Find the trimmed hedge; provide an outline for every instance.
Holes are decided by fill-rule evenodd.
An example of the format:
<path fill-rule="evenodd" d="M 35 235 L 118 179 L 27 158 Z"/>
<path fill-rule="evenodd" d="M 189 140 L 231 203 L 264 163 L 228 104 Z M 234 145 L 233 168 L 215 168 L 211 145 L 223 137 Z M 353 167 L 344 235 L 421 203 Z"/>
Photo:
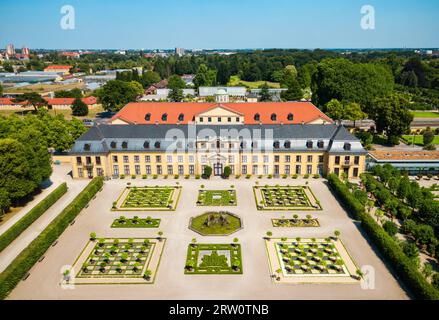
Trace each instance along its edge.
<path fill-rule="evenodd" d="M 58 200 L 67 192 L 67 186 L 65 182 L 59 186 L 33 208 L 10 228 L 0 236 L 0 252 L 2 251 L 23 232 L 44 213 Z"/>
<path fill-rule="evenodd" d="M 333 191 L 341 201 L 349 212 L 353 214 L 354 218 L 360 221 L 362 226 L 370 238 L 375 244 L 386 259 L 395 270 L 399 277 L 411 291 L 417 299 L 439 300 L 439 291 L 434 288 L 421 274 L 413 263 L 403 252 L 401 248 L 395 240 L 385 232 L 385 230 L 366 212 L 364 207 L 352 194 L 347 186 L 333 173 L 327 176 L 329 185 Z"/>
<path fill-rule="evenodd" d="M 41 234 L 30 243 L 12 262 L 0 275 L 0 299 L 5 299 L 8 295 L 25 275 L 48 249 L 52 244 L 64 231 L 80 212 L 103 186 L 103 177 L 97 177 L 92 180 L 76 198 L 41 232 Z"/>

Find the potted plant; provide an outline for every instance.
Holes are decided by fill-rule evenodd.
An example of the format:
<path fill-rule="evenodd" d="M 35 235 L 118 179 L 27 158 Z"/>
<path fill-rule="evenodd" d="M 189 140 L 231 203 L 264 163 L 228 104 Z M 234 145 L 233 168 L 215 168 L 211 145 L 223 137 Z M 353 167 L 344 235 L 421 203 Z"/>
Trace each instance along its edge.
<path fill-rule="evenodd" d="M 91 241 L 95 241 L 96 239 L 96 233 L 95 232 L 91 232 L 90 235 L 90 239 Z"/>

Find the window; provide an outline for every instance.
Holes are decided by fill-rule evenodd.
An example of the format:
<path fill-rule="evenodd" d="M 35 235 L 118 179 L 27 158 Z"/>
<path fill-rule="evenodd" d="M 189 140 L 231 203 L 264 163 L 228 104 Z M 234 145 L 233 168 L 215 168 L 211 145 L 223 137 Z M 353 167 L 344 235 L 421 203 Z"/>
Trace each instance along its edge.
<path fill-rule="evenodd" d="M 344 143 L 343 149 L 347 151 L 350 151 L 351 149 L 351 144 L 349 143 Z"/>
<path fill-rule="evenodd" d="M 252 174 L 256 175 L 257 173 L 258 175 L 258 166 L 257 165 L 253 165 L 252 168 Z"/>
<path fill-rule="evenodd" d="M 241 172 L 242 170 L 242 174 L 247 174 L 247 165 L 242 165 Z"/>
<path fill-rule="evenodd" d="M 154 145 L 156 149 L 159 149 L 160 147 L 160 142 L 158 141 L 156 141 Z"/>
<path fill-rule="evenodd" d="M 161 162 L 161 157 L 162 156 L 158 155 L 156 157 L 156 162 L 159 163 Z"/>
<path fill-rule="evenodd" d="M 280 160 L 280 156 L 279 155 L 275 155 L 274 158 L 274 162 L 279 162 Z"/>
<path fill-rule="evenodd" d="M 185 160 L 183 160 L 183 156 L 182 155 L 178 155 L 177 159 L 178 161 L 178 163 L 181 163 Z"/>
<path fill-rule="evenodd" d="M 172 163 L 173 162 L 173 158 L 172 155 L 167 155 L 166 159 L 167 163 Z"/>
<path fill-rule="evenodd" d="M 78 170 L 78 177 L 82 178 L 83 176 L 83 168 L 79 167 Z"/>
<path fill-rule="evenodd" d="M 230 165 L 231 173 L 233 176 L 235 173 L 235 166 L 234 165 Z"/>
<path fill-rule="evenodd" d="M 151 174 L 151 166 L 150 165 L 146 165 L 145 168 L 146 174 Z"/>
<path fill-rule="evenodd" d="M 145 120 L 148 121 L 150 121 L 151 117 L 151 114 L 149 113 L 148 112 L 145 116 Z"/>
<path fill-rule="evenodd" d="M 271 118 L 272 121 L 276 121 L 277 119 L 277 115 L 274 113 L 272 113 L 270 118 Z"/>
<path fill-rule="evenodd" d="M 279 149 L 280 145 L 280 142 L 278 141 L 274 141 L 273 146 L 275 149 Z"/>
<path fill-rule="evenodd" d="M 301 157 L 302 156 L 298 155 L 296 157 L 296 162 L 301 162 Z"/>
<path fill-rule="evenodd" d="M 357 165 L 358 165 L 360 161 L 360 157 L 359 156 L 355 156 L 354 159 L 354 164 Z"/>
<path fill-rule="evenodd" d="M 264 155 L 263 157 L 263 161 L 264 163 L 268 163 L 269 161 L 269 156 L 268 155 Z"/>
<path fill-rule="evenodd" d="M 231 164 L 234 163 L 234 156 L 230 155 L 228 158 L 228 162 Z"/>
<path fill-rule="evenodd" d="M 268 175 L 269 173 L 269 169 L 268 165 L 263 165 L 263 173 L 264 175 Z"/>
<path fill-rule="evenodd" d="M 167 113 L 163 113 L 165 114 L 162 114 L 161 120 L 163 121 L 167 121 L 167 117 L 168 117 Z"/>
<path fill-rule="evenodd" d="M 127 149 L 128 145 L 128 142 L 127 141 L 123 141 L 122 143 L 122 147 L 123 149 Z"/>
<path fill-rule="evenodd" d="M 150 142 L 149 141 L 145 141 L 143 145 L 143 146 L 145 149 L 149 149 L 150 145 Z"/>
<path fill-rule="evenodd" d="M 275 165 L 274 168 L 274 173 L 275 175 L 279 175 L 280 171 L 279 169 L 279 165 Z"/>
<path fill-rule="evenodd" d="M 193 175 L 195 171 L 194 169 L 195 169 L 194 165 L 189 165 L 189 174 Z"/>
<path fill-rule="evenodd" d="M 135 165 L 135 173 L 136 175 L 140 175 L 141 174 L 140 165 Z"/>
<path fill-rule="evenodd" d="M 184 173 L 184 169 L 183 165 L 178 165 L 178 173 L 179 175 L 183 175 Z"/>
<path fill-rule="evenodd" d="M 180 121 L 183 121 L 184 119 L 184 114 L 182 113 L 180 113 L 178 117 L 179 122 Z"/>
<path fill-rule="evenodd" d="M 296 174 L 301 174 L 301 165 L 296 165 Z"/>
<path fill-rule="evenodd" d="M 223 118 L 219 117 L 217 118 L 217 122 L 221 122 L 221 119 Z"/>
<path fill-rule="evenodd" d="M 284 173 L 288 175 L 290 174 L 290 165 L 285 165 Z"/>
<path fill-rule="evenodd" d="M 129 175 L 130 173 L 130 169 L 129 165 L 124 165 L 124 173 L 125 175 Z"/>
<path fill-rule="evenodd" d="M 247 157 L 248 156 L 244 155 L 242 157 L 242 163 L 247 163 Z"/>
<path fill-rule="evenodd" d="M 240 118 L 238 117 L 236 117 L 236 122 L 239 122 Z"/>
<path fill-rule="evenodd" d="M 137 155 L 134 156 L 134 161 L 135 163 L 139 163 L 140 161 L 140 157 Z"/>
<path fill-rule="evenodd" d="M 291 141 L 288 140 L 284 142 L 284 146 L 286 149 L 290 149 L 291 147 Z"/>
<path fill-rule="evenodd" d="M 112 159 L 114 163 L 118 163 L 118 156 L 114 156 L 116 155 L 112 156 Z"/>
<path fill-rule="evenodd" d="M 317 144 L 317 147 L 320 148 L 324 148 L 324 141 L 323 140 L 319 140 Z"/>
<path fill-rule="evenodd" d="M 256 121 L 260 121 L 260 114 L 258 113 L 257 112 L 254 116 L 254 120 Z"/>
<path fill-rule="evenodd" d="M 96 165 L 101 165 L 101 160 L 100 156 L 97 156 L 95 157 Z"/>
<path fill-rule="evenodd" d="M 338 177 L 339 175 L 339 170 L 341 169 L 337 168 L 334 168 L 334 175 L 335 173 Z"/>
<path fill-rule="evenodd" d="M 103 176 L 103 169 L 102 168 L 98 168 L 96 169 L 97 175 L 98 176 Z"/>
<path fill-rule="evenodd" d="M 117 143 L 114 141 L 113 140 L 110 144 L 110 146 L 113 150 L 114 149 L 117 147 Z"/>
<path fill-rule="evenodd" d="M 146 163 L 150 163 L 151 160 L 149 155 L 146 155 L 145 157 L 145 161 Z"/>
<path fill-rule="evenodd" d="M 126 155 L 123 156 L 123 161 L 124 163 L 128 163 L 129 161 L 129 157 Z"/>
<path fill-rule="evenodd" d="M 189 157 L 189 163 L 194 163 L 194 157 L 195 156 L 191 155 Z"/>
<path fill-rule="evenodd" d="M 307 165 L 307 174 L 312 174 L 312 165 Z"/>
<path fill-rule="evenodd" d="M 321 176 L 323 176 L 323 165 L 319 164 L 317 168 L 318 173 L 317 171 L 317 173 Z"/>
<path fill-rule="evenodd" d="M 86 151 L 90 151 L 91 145 L 86 143 L 85 145 L 84 143 L 84 150 Z"/>
<path fill-rule="evenodd" d="M 323 155 L 319 155 L 318 157 L 318 161 L 319 163 L 323 163 L 324 161 L 324 156 Z"/>
<path fill-rule="evenodd" d="M 199 122 L 203 122 L 203 117 L 200 117 L 199 120 Z"/>
<path fill-rule="evenodd" d="M 335 159 L 335 164 L 338 165 L 340 164 L 340 156 L 336 156 Z"/>
<path fill-rule="evenodd" d="M 82 163 L 82 158 L 80 157 L 76 157 L 76 159 L 77 165 L 81 165 Z"/>
<path fill-rule="evenodd" d="M 313 148 L 313 142 L 310 140 L 309 139 L 306 143 L 306 147 L 309 149 Z"/>
<path fill-rule="evenodd" d="M 307 158 L 307 162 L 309 163 L 313 161 L 313 156 L 312 155 L 308 155 Z"/>
<path fill-rule="evenodd" d="M 205 156 L 201 156 L 201 163 L 203 163 L 203 164 L 207 162 L 207 157 Z"/>
<path fill-rule="evenodd" d="M 91 158 L 92 157 L 88 156 L 86 158 L 86 164 L 89 165 L 91 164 Z"/>
<path fill-rule="evenodd" d="M 287 155 L 285 157 L 285 162 L 289 163 L 291 160 L 291 156 Z"/>
<path fill-rule="evenodd" d="M 229 122 L 233 121 L 232 120 L 231 117 L 228 117 L 227 120 Z"/>
<path fill-rule="evenodd" d="M 253 163 L 257 163 L 258 161 L 258 156 L 257 155 L 253 155 L 252 157 L 252 161 Z"/>
<path fill-rule="evenodd" d="M 294 117 L 292 113 L 289 113 L 287 117 L 288 121 L 293 121 Z"/>
<path fill-rule="evenodd" d="M 157 165 L 156 170 L 158 175 L 159 173 L 159 175 L 162 174 L 162 166 L 161 165 Z"/>
<path fill-rule="evenodd" d="M 255 149 L 258 148 L 258 144 L 257 141 L 253 141 L 251 146 L 253 146 L 251 147 Z"/>
<path fill-rule="evenodd" d="M 113 174 L 116 176 L 120 175 L 119 174 L 119 169 L 118 165 L 113 165 Z"/>
<path fill-rule="evenodd" d="M 353 171 L 353 175 L 354 177 L 358 177 L 359 169 L 358 168 L 354 168 Z"/>
<path fill-rule="evenodd" d="M 350 156 L 345 156 L 345 157 L 344 163 L 347 165 L 351 164 L 350 163 Z"/>
<path fill-rule="evenodd" d="M 210 117 L 208 117 L 208 122 L 211 122 L 212 120 L 212 118 Z"/>
<path fill-rule="evenodd" d="M 202 165 L 201 167 L 202 171 L 203 174 L 205 171 L 206 165 Z"/>

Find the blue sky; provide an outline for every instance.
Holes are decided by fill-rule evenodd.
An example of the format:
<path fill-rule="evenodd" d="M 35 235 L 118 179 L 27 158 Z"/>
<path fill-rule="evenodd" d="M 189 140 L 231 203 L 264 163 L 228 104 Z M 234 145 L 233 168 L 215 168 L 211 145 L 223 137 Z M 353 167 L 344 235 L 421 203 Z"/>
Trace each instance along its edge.
<path fill-rule="evenodd" d="M 17 48 L 26 45 L 31 48 L 122 48 L 145 49 L 183 47 L 188 48 L 351 48 L 439 47 L 439 1 L 435 0 L 218 0 L 49 0 L 0 0 L 0 47 L 4 48 L 7 43 L 14 43 Z M 375 7 L 376 30 L 363 30 L 360 26 L 361 14 L 360 10 L 363 5 L 371 5 Z M 62 5 L 72 5 L 75 9 L 75 30 L 63 30 L 60 26 Z"/>

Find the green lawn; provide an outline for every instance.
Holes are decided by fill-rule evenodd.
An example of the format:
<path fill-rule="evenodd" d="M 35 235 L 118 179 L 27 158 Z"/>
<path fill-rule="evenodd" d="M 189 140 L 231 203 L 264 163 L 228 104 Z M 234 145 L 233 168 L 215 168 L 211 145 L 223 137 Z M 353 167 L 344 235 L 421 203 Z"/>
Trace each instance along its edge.
<path fill-rule="evenodd" d="M 199 190 L 199 193 L 197 203 L 198 206 L 235 206 L 237 202 L 236 199 L 236 191 L 232 189 L 228 190 Z"/>
<path fill-rule="evenodd" d="M 439 114 L 438 112 L 424 111 L 413 111 L 411 112 L 415 118 L 439 118 Z"/>
<path fill-rule="evenodd" d="M 403 135 L 402 138 L 407 144 L 413 144 L 413 140 L 415 145 L 419 145 L 422 146 L 423 144 L 423 136 L 421 135 L 414 135 L 416 136 L 410 135 Z M 439 144 L 439 136 L 437 135 L 436 135 L 433 141 L 433 144 Z"/>
<path fill-rule="evenodd" d="M 111 228 L 158 228 L 160 225 L 161 219 L 153 219 L 149 217 L 145 218 L 138 218 L 137 216 L 128 219 L 123 216 L 120 217 L 116 219 L 115 219 L 111 226 Z"/>
<path fill-rule="evenodd" d="M 278 83 L 266 81 L 257 81 L 251 82 L 242 80 L 236 75 L 232 76 L 231 76 L 229 81 L 228 86 L 244 86 L 251 89 L 255 89 L 259 88 L 266 83 L 267 83 L 268 87 L 273 88 L 280 88 L 280 84 Z"/>
<path fill-rule="evenodd" d="M 203 235 L 228 235 L 235 232 L 240 229 L 242 226 L 240 218 L 234 215 L 227 212 L 205 212 L 207 213 L 191 218 L 190 229 Z"/>
<path fill-rule="evenodd" d="M 241 251 L 241 247 L 240 244 L 190 244 L 188 247 L 186 264 L 185 267 L 185 274 L 243 274 Z"/>

